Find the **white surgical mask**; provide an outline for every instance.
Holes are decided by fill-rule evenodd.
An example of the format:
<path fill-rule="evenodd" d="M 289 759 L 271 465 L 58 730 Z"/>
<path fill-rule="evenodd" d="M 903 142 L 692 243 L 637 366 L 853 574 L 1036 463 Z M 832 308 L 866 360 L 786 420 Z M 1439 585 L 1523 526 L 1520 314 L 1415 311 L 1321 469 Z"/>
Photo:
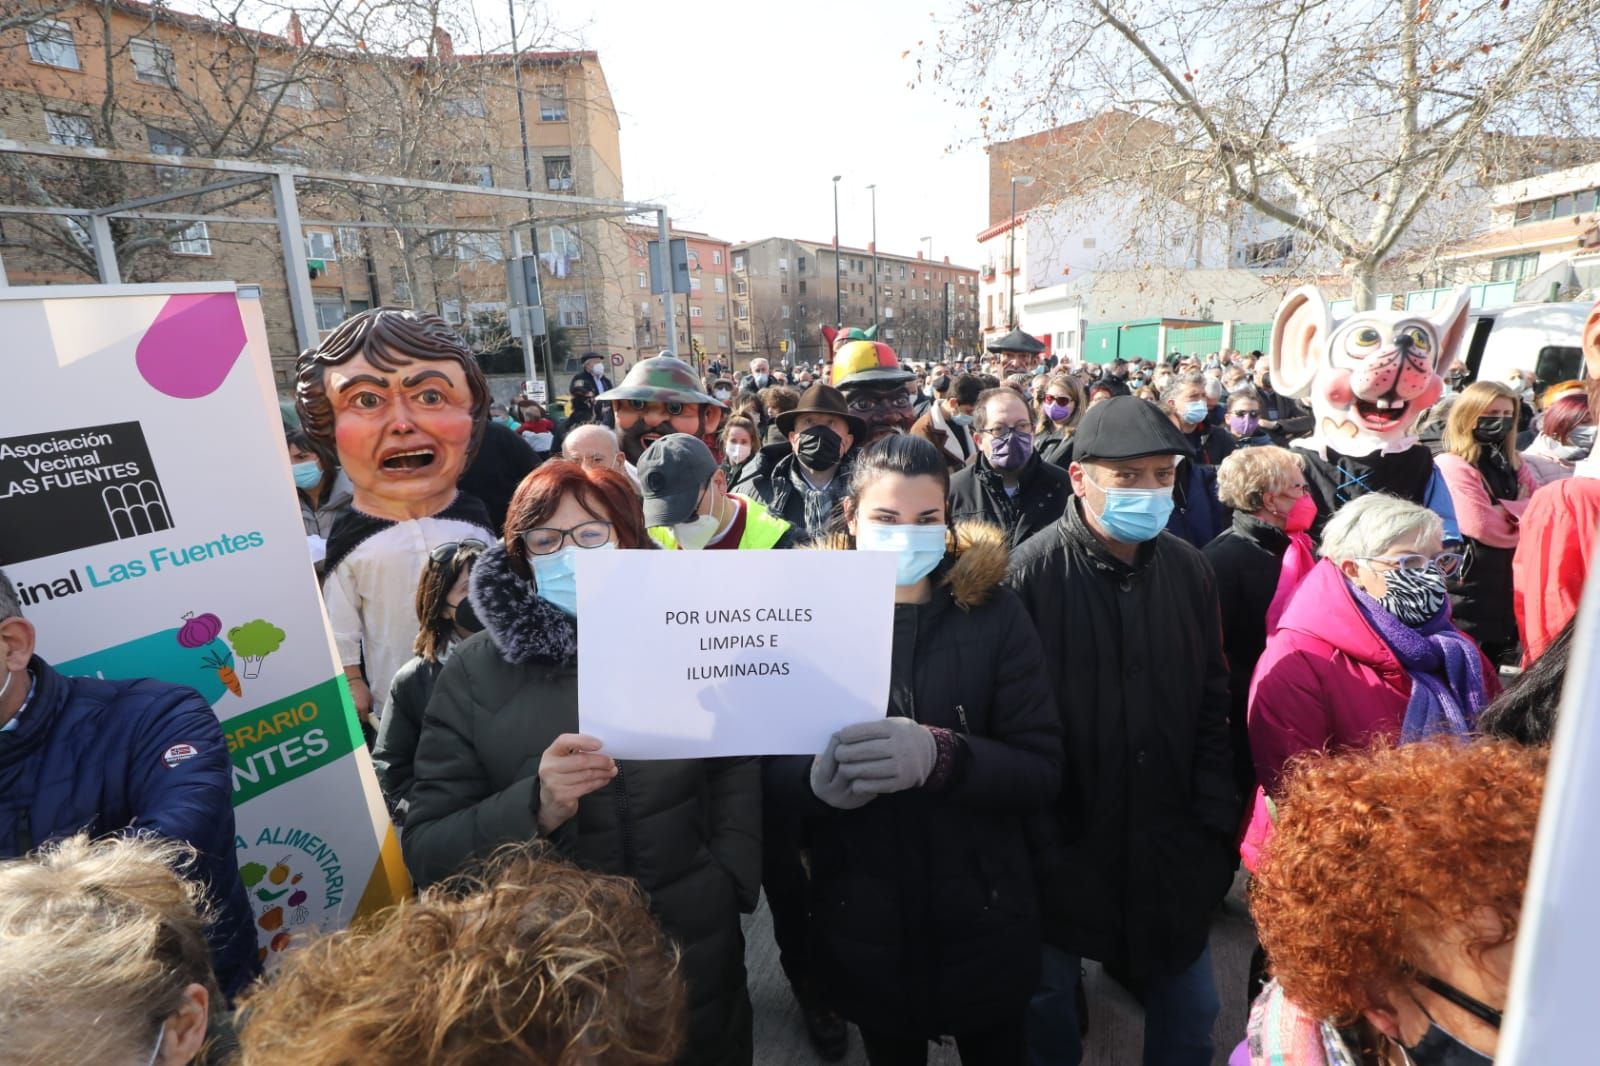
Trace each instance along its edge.
<path fill-rule="evenodd" d="M 749 455 L 751 450 L 749 445 L 738 443 L 727 444 L 725 449 L 725 453 L 728 459 L 735 464 L 743 462 Z"/>
<path fill-rule="evenodd" d="M 676 524 L 672 527 L 674 537 L 681 548 L 692 550 L 704 549 L 715 537 L 721 524 L 715 515 L 699 515 L 687 523 Z"/>

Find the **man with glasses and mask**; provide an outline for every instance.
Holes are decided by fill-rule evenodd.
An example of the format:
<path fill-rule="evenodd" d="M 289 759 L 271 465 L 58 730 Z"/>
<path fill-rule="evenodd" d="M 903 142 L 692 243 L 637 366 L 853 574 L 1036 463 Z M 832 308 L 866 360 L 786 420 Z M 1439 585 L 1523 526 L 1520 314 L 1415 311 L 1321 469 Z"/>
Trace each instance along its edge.
<path fill-rule="evenodd" d="M 759 501 L 774 515 L 790 523 L 800 544 L 816 540 L 829 532 L 838 504 L 847 492 L 854 447 L 864 434 L 865 424 L 850 412 L 842 392 L 829 386 L 816 383 L 801 396 L 797 407 L 776 417 L 776 429 L 786 437 L 790 451 L 769 468 L 765 467 L 754 477 L 740 483 L 735 492 Z"/>
<path fill-rule="evenodd" d="M 1198 550 L 1164 530 L 1171 511 L 1176 459 L 1189 448 L 1160 408 L 1124 395 L 1094 406 L 1080 423 L 1069 473 L 1075 496 L 1059 521 L 1014 551 L 1010 580 L 1036 625 L 1062 723 L 1067 760 L 1056 808 L 1040 821 L 1036 863 L 1045 940 L 1043 977 L 1027 1019 L 1032 1063 L 1077 1064 L 1083 1055 L 1075 1002 L 1082 958 L 1095 958 L 1141 985 L 1146 1014 L 1144 1063 L 1154 1066 L 1212 1061 L 1212 1028 L 1220 1009 L 1208 947 L 1211 916 L 1231 885 L 1241 805 L 1235 786 L 1228 722 L 1229 680 L 1212 571 Z"/>
<path fill-rule="evenodd" d="M 897 355 L 891 347 L 875 340 L 851 339 L 842 335 L 838 339 L 832 365 L 832 385 L 845 396 L 850 414 L 863 421 L 866 428 L 865 439 L 860 442 L 864 447 L 885 436 L 909 432 L 917 419 L 915 401 L 909 390 L 915 376 L 900 366 Z"/>
<path fill-rule="evenodd" d="M 794 547 L 795 537 L 790 523 L 771 514 L 759 501 L 729 493 L 726 476 L 710 449 L 697 437 L 680 433 L 660 438 L 643 453 L 636 466 L 643 491 L 643 514 L 649 537 L 665 549 L 756 550 Z"/>
<path fill-rule="evenodd" d="M 1070 478 L 1066 470 L 1046 462 L 1034 451 L 1034 435 L 1026 403 L 1010 388 L 999 388 L 979 394 L 975 407 L 974 438 L 980 451 L 973 464 L 952 476 L 948 505 L 952 522 L 982 522 L 1004 529 L 1013 548 L 1060 519 L 1072 494 Z"/>

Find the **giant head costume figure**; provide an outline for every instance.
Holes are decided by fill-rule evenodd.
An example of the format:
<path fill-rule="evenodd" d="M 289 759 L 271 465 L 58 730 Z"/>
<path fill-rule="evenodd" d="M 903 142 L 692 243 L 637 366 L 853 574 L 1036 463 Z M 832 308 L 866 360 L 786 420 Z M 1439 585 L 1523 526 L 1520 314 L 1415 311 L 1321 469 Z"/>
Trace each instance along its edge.
<path fill-rule="evenodd" d="M 1467 328 L 1470 292 L 1464 286 L 1432 312 L 1376 310 L 1355 313 L 1335 324 L 1320 292 L 1312 286 L 1293 290 L 1281 304 L 1274 321 L 1269 374 L 1277 392 L 1308 399 L 1316 422 L 1311 436 L 1295 445 L 1307 453 L 1307 476 L 1320 513 L 1315 532 L 1340 505 L 1368 492 L 1384 491 L 1451 514 L 1446 491 L 1434 471 L 1431 453 L 1409 433 L 1422 414 L 1442 396 L 1445 379 Z"/>
<path fill-rule="evenodd" d="M 632 367 L 620 385 L 600 395 L 597 400 L 611 402 L 622 449 L 629 462 L 636 463 L 645 450 L 658 439 L 676 433 L 687 433 L 704 441 L 721 462 L 717 434 L 726 413 L 725 405 L 702 390 L 697 374 L 688 364 L 663 352 L 660 356 L 639 361 Z"/>
<path fill-rule="evenodd" d="M 909 431 L 916 419 L 914 400 L 908 388 L 915 375 L 900 367 L 896 353 L 889 345 L 875 340 L 876 327 L 866 330 L 853 329 L 842 332 L 824 327 L 823 332 L 833 348 L 831 384 L 844 394 L 850 414 L 866 424 L 865 445 L 883 437 Z"/>
<path fill-rule="evenodd" d="M 353 506 L 370 516 L 400 521 L 438 514 L 455 499 L 459 479 L 481 441 L 491 400 L 479 363 L 456 332 L 439 315 L 407 309 L 382 307 L 360 313 L 342 323 L 319 347 L 302 352 L 297 365 L 296 406 L 305 432 L 319 446 L 336 454 L 353 487 Z"/>

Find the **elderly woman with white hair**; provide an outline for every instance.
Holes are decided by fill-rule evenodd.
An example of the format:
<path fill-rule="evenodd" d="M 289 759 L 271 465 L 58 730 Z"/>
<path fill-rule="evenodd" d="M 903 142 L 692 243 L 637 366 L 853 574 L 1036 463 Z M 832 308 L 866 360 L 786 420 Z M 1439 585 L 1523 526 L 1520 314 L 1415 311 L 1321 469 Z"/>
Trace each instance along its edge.
<path fill-rule="evenodd" d="M 1461 556 L 1442 550 L 1442 522 L 1435 512 L 1393 496 L 1374 492 L 1341 507 L 1324 529 L 1319 562 L 1296 590 L 1257 664 L 1250 693 L 1247 730 L 1258 777 L 1269 798 L 1275 796 L 1287 761 L 1302 752 L 1362 748 L 1376 739 L 1407 742 L 1442 733 L 1467 734 L 1499 688 L 1494 670 L 1477 646 L 1452 624 L 1445 582 L 1460 566 Z"/>

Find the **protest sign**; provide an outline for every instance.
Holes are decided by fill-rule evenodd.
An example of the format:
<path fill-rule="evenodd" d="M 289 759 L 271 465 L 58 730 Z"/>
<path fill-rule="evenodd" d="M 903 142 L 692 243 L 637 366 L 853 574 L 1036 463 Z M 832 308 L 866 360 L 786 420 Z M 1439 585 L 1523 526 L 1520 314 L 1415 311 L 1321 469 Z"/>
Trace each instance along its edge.
<path fill-rule="evenodd" d="M 580 730 L 603 741 L 606 753 L 625 759 L 667 759 L 746 755 L 816 754 L 833 732 L 848 724 L 886 715 L 893 622 L 895 555 L 879 552 L 733 551 L 577 552 Z M 621 633 L 630 638 L 626 662 L 617 661 L 614 640 Z"/>
<path fill-rule="evenodd" d="M 271 959 L 306 931 L 336 929 L 399 898 L 409 890 L 399 851 L 333 650 L 290 474 L 259 301 L 240 297 L 231 285 L 0 288 L 0 333 L 6 340 L 0 400 L 0 562 L 19 589 L 24 612 L 38 629 L 38 653 L 64 674 L 152 678 L 192 686 L 215 708 L 232 760 L 238 859 L 255 911 L 262 952 Z"/>

